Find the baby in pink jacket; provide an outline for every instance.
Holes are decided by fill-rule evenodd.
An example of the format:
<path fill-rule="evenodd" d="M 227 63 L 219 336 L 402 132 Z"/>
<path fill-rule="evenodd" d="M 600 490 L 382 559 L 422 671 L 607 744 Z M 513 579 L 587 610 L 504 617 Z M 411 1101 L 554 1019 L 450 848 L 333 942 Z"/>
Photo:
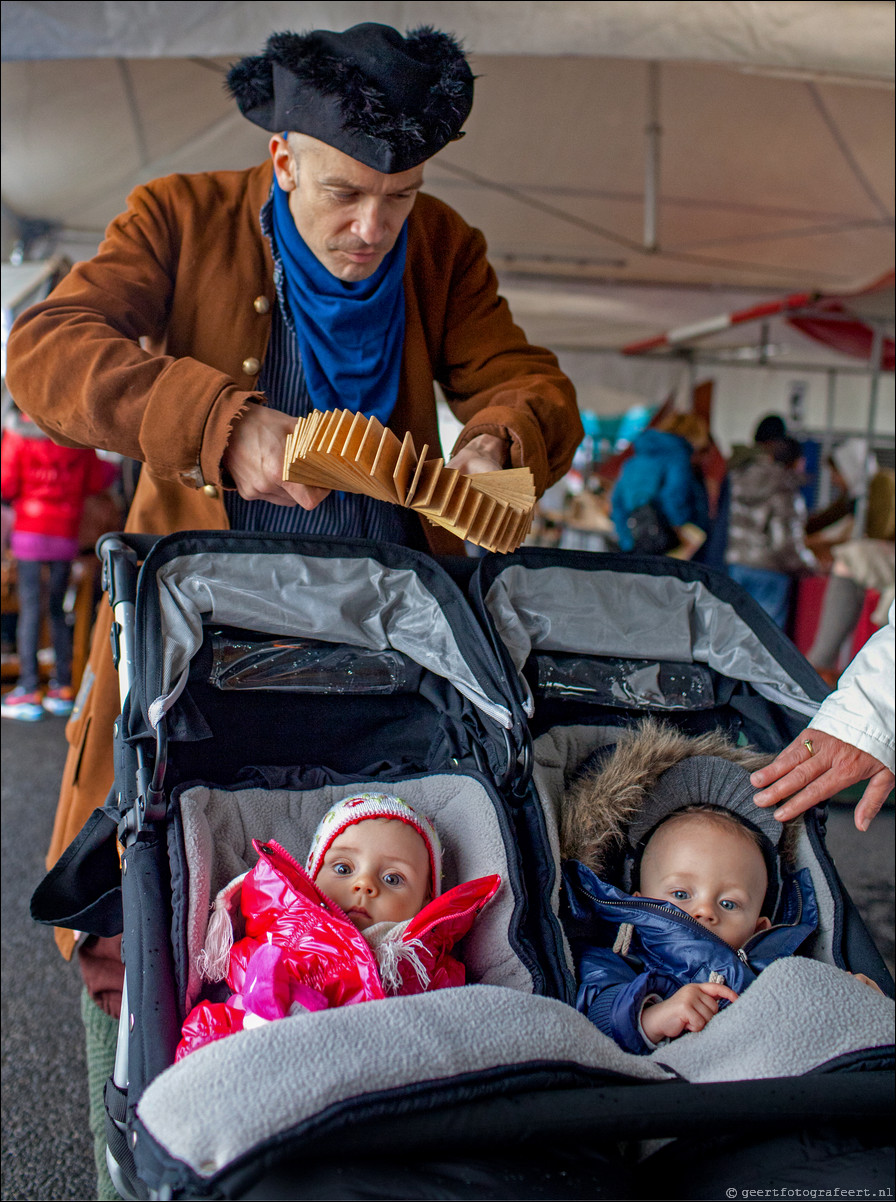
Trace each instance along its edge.
<path fill-rule="evenodd" d="M 464 984 L 465 968 L 450 952 L 500 886 L 499 876 L 482 877 L 441 894 L 441 843 L 431 822 L 393 795 L 368 793 L 344 799 L 325 814 L 315 833 L 304 870 L 279 844 L 252 842 L 260 858 L 252 870 L 230 883 L 218 896 L 200 962 L 201 973 L 210 981 L 226 980 L 234 994 L 224 1003 L 200 1002 L 187 1017 L 176 1059 L 217 1038 L 288 1015 Z"/>

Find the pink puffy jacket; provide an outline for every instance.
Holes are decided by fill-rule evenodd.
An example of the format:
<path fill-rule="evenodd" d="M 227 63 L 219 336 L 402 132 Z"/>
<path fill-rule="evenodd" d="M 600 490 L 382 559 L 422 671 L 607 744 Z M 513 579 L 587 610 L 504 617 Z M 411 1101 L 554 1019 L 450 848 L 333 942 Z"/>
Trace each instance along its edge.
<path fill-rule="evenodd" d="M 176 1054 L 176 1061 L 197 1048 L 247 1027 L 292 1014 L 385 998 L 389 993 L 405 995 L 465 984 L 465 967 L 449 953 L 500 887 L 500 876 L 492 875 L 462 884 L 439 896 L 379 944 L 377 954 L 337 905 L 323 894 L 289 853 L 275 842 L 252 841 L 260 859 L 242 881 L 239 908 L 245 920 L 245 935 L 231 947 L 227 981 L 234 994 L 224 1003 L 201 1002 L 188 1014 Z"/>

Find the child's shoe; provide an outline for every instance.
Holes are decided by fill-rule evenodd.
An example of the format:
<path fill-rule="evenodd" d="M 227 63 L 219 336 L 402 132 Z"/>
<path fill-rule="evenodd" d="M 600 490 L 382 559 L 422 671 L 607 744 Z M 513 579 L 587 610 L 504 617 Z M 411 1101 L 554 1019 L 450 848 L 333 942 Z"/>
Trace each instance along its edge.
<path fill-rule="evenodd" d="M 52 682 L 43 699 L 43 709 L 56 716 L 68 717 L 72 712 L 74 705 L 74 690 L 69 686 L 59 686 Z"/>
<path fill-rule="evenodd" d="M 41 720 L 44 716 L 44 712 L 41 702 L 41 694 L 37 691 L 28 693 L 22 686 L 18 686 L 4 696 L 0 702 L 0 713 L 4 717 L 31 722 Z"/>

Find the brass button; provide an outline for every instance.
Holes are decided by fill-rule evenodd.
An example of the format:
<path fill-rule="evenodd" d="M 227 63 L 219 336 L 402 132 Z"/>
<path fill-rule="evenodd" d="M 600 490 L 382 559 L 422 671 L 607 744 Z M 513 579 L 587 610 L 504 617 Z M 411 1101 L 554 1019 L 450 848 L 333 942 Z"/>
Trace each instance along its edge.
<path fill-rule="evenodd" d="M 269 312 L 271 306 L 269 300 L 266 296 L 262 295 L 255 298 L 253 302 L 253 306 L 256 312 L 260 314 L 265 314 Z"/>
<path fill-rule="evenodd" d="M 207 484 L 203 486 L 202 490 L 205 495 L 211 498 L 217 498 L 219 494 L 218 488 L 213 484 Z"/>
<path fill-rule="evenodd" d="M 256 375 L 259 373 L 261 364 L 257 358 L 253 357 L 248 357 L 243 361 L 242 366 L 243 372 L 248 375 Z"/>

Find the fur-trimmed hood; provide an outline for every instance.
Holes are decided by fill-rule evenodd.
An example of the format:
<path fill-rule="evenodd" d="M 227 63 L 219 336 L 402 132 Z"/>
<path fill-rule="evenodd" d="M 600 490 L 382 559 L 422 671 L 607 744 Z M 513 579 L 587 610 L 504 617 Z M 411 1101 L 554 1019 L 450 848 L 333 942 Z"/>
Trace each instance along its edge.
<path fill-rule="evenodd" d="M 769 763 L 773 756 L 734 745 L 720 730 L 692 737 L 650 717 L 635 727 L 621 732 L 615 747 L 586 760 L 567 792 L 561 806 L 560 829 L 562 858 L 581 861 L 603 879 L 617 879 L 628 847 L 630 828 L 638 822 L 661 776 L 690 757 L 706 756 L 733 763 L 751 772 Z M 756 807 L 755 822 L 774 842 L 784 865 L 791 866 L 797 829 L 794 823 L 780 824 L 767 812 Z"/>

